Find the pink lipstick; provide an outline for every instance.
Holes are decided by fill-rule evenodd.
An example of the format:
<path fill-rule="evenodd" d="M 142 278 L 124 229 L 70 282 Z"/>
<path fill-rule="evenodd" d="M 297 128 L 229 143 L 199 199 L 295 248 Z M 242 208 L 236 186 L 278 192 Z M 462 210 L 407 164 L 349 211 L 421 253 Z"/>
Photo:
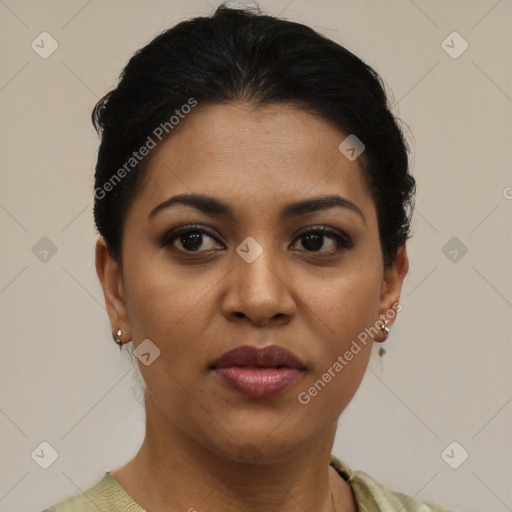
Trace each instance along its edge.
<path fill-rule="evenodd" d="M 245 395 L 253 397 L 270 397 L 282 392 L 299 380 L 306 369 L 304 363 L 289 351 L 279 346 L 273 345 L 261 348 L 244 345 L 227 352 L 216 361 L 211 367 L 224 383 Z"/>

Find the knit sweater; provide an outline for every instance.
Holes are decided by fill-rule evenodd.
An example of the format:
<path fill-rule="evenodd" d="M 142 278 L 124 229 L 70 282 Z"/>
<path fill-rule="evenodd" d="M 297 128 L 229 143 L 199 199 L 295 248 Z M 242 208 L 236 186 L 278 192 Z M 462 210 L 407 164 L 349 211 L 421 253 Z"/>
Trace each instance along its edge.
<path fill-rule="evenodd" d="M 331 455 L 330 465 L 334 467 L 341 477 L 348 482 L 355 497 L 359 512 L 452 512 L 434 503 L 417 499 L 399 492 L 394 492 L 385 487 L 363 471 L 352 470 L 335 456 Z M 118 482 L 112 476 L 108 470 L 97 484 L 87 489 L 82 493 L 60 502 L 41 512 L 146 512 L 141 506 L 137 504 Z"/>

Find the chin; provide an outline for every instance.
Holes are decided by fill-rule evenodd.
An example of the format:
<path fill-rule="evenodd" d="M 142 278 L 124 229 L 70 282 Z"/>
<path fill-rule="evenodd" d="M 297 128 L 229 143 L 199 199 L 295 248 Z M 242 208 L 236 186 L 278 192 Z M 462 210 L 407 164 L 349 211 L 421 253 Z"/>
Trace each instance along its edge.
<path fill-rule="evenodd" d="M 281 463 L 288 461 L 309 448 L 315 444 L 315 439 L 321 438 L 321 432 L 307 431 L 303 421 L 300 427 L 283 414 L 277 422 L 268 423 L 260 421 L 253 416 L 251 421 L 244 422 L 240 424 L 230 423 L 229 431 L 210 439 L 209 444 L 213 452 L 222 457 L 233 462 L 263 465 Z"/>

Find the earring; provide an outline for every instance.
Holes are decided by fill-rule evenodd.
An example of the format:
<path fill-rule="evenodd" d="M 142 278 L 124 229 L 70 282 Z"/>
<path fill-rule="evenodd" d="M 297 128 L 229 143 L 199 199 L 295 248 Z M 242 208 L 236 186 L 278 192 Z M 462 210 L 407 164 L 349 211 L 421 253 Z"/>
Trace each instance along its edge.
<path fill-rule="evenodd" d="M 122 330 L 120 329 L 118 329 L 117 333 L 117 337 L 114 336 L 114 340 L 117 345 L 119 346 L 121 352 L 123 345 L 123 344 L 121 340 Z"/>
<path fill-rule="evenodd" d="M 389 335 L 390 331 L 389 324 L 387 320 L 384 320 L 384 322 L 382 326 L 380 328 L 382 332 L 386 335 L 386 338 Z M 381 359 L 386 353 L 387 352 L 385 348 L 381 347 L 379 350 L 379 355 Z"/>

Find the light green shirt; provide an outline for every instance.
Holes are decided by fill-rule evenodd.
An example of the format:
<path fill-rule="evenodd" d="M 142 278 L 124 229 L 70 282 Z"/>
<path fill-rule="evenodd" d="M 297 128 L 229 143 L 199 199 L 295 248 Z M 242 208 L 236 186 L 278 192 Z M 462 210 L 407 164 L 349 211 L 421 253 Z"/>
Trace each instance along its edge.
<path fill-rule="evenodd" d="M 391 491 L 377 482 L 365 472 L 352 470 L 332 454 L 330 463 L 349 484 L 355 497 L 359 512 L 453 512 L 445 508 L 430 502 L 419 500 L 401 493 Z M 120 484 L 107 471 L 103 477 L 98 483 L 81 494 L 70 498 L 50 507 L 41 512 L 147 512 L 131 498 Z"/>

